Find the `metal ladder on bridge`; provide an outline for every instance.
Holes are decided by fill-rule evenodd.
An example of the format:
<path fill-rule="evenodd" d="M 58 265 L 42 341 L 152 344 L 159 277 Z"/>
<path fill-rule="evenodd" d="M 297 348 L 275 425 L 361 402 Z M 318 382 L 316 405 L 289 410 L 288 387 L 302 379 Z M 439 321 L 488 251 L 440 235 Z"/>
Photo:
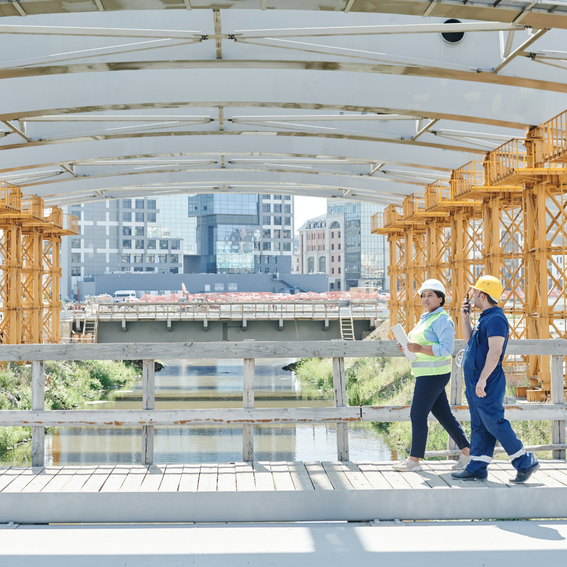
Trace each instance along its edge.
<path fill-rule="evenodd" d="M 348 306 L 348 313 L 343 313 L 344 308 L 340 307 L 340 325 L 341 339 L 347 341 L 355 341 L 354 326 L 351 308 Z"/>
<path fill-rule="evenodd" d="M 82 342 L 87 342 L 87 335 L 91 334 L 92 338 L 92 342 L 95 343 L 97 342 L 98 318 L 90 319 L 85 317 L 85 321 L 83 327 L 82 338 Z M 90 343 L 90 336 L 88 341 Z"/>

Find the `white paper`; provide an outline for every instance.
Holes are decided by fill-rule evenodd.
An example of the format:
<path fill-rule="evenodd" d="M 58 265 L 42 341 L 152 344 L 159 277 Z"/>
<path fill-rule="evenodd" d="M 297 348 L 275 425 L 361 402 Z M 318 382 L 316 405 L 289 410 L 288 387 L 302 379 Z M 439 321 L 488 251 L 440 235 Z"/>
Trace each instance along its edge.
<path fill-rule="evenodd" d="M 392 327 L 391 328 L 391 332 L 392 331 L 396 339 L 401 345 L 403 347 L 404 353 L 406 357 L 410 362 L 417 360 L 418 356 L 414 353 L 407 350 L 408 338 L 402 326 L 398 324 Z"/>

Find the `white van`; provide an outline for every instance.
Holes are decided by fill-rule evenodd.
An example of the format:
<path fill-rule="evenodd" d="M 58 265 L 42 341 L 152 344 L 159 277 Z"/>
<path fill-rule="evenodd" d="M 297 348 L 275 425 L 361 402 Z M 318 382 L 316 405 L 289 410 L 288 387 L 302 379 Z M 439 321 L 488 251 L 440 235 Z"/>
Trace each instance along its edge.
<path fill-rule="evenodd" d="M 136 300 L 137 299 L 136 292 L 133 290 L 119 290 L 114 293 L 114 302 L 123 302 L 127 301 Z"/>

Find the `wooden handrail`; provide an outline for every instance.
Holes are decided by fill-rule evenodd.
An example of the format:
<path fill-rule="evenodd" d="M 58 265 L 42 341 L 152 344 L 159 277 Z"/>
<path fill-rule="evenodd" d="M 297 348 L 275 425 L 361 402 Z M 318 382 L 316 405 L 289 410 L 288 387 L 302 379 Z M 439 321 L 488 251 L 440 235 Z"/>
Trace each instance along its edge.
<path fill-rule="evenodd" d="M 254 424 L 313 423 L 337 423 L 337 460 L 349 460 L 348 422 L 377 422 L 410 421 L 409 406 L 346 406 L 347 397 L 344 364 L 344 357 L 402 357 L 394 341 L 350 341 L 335 340 L 302 342 L 261 342 L 257 341 L 206 343 L 73 344 L 0 345 L 0 361 L 32 361 L 32 410 L 0 410 L 0 426 L 32 426 L 32 466 L 44 466 L 44 426 L 142 426 L 142 464 L 152 464 L 154 451 L 154 425 L 192 425 L 205 423 L 243 425 L 243 461 L 254 460 L 253 430 Z M 44 361 L 49 360 L 143 360 L 143 410 L 44 410 Z M 243 393 L 243 408 L 154 410 L 155 391 L 154 358 L 165 359 L 219 359 L 244 358 Z M 254 408 L 254 375 L 256 358 L 292 358 L 315 357 L 333 359 L 333 370 L 335 407 L 295 408 Z M 567 340 L 515 340 L 508 342 L 507 355 L 551 355 L 551 404 L 519 404 L 506 407 L 506 417 L 512 421 L 552 420 L 553 458 L 565 458 L 565 426 L 567 411 L 564 401 L 563 356 L 567 354 Z M 460 405 L 462 390 L 462 376 L 455 363 L 456 354 L 465 346 L 464 341 L 457 341 L 453 356 L 450 400 L 457 420 L 466 421 L 470 419 L 468 407 Z"/>

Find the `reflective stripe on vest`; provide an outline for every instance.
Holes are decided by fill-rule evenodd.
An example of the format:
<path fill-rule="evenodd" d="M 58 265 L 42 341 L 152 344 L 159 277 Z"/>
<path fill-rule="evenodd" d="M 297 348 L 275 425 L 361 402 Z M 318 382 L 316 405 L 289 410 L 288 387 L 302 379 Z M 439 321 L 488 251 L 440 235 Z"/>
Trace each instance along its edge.
<path fill-rule="evenodd" d="M 443 357 L 437 357 L 420 353 L 416 353 L 418 359 L 411 363 L 412 374 L 417 377 L 421 376 L 436 375 L 442 375 L 451 372 L 451 356 Z M 444 316 L 448 317 L 448 315 L 444 310 L 429 317 L 424 321 L 419 323 L 410 333 L 409 338 L 411 342 L 415 342 L 423 346 L 430 346 L 439 344 L 425 339 L 425 333 L 439 317 Z"/>

